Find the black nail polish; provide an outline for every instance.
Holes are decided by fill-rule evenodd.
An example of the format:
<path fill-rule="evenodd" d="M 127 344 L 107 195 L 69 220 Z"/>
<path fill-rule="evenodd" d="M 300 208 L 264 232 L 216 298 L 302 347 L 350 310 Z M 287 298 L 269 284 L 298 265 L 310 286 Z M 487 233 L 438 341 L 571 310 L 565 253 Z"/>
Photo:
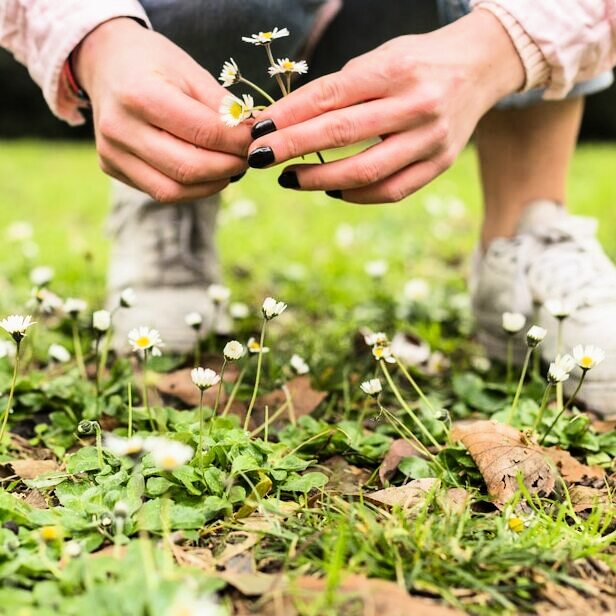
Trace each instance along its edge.
<path fill-rule="evenodd" d="M 325 194 L 332 198 L 337 199 L 342 199 L 342 191 L 337 189 L 333 190 L 331 190 L 325 191 Z"/>
<path fill-rule="evenodd" d="M 266 146 L 262 146 L 253 150 L 248 157 L 248 163 L 250 167 L 257 168 L 261 168 L 265 167 L 269 165 L 275 161 L 275 157 L 273 151 L 270 147 Z"/>
<path fill-rule="evenodd" d="M 284 171 L 278 178 L 278 182 L 281 187 L 289 189 L 296 189 L 300 188 L 299 180 L 295 171 Z"/>
<path fill-rule="evenodd" d="M 277 130 L 275 123 L 270 119 L 265 119 L 254 124 L 251 130 L 252 139 L 256 139 L 268 134 Z"/>
<path fill-rule="evenodd" d="M 234 183 L 238 181 L 243 178 L 246 174 L 246 171 L 241 172 L 241 173 L 231 177 L 230 179 L 230 183 Z"/>

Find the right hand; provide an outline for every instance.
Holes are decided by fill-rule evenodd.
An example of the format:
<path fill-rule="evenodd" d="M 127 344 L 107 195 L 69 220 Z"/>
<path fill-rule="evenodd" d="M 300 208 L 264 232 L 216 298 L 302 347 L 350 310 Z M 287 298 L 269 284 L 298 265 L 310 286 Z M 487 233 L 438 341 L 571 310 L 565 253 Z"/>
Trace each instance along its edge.
<path fill-rule="evenodd" d="M 249 128 L 244 124 L 231 129 L 222 122 L 218 112 L 219 104 L 227 92 L 214 78 L 181 49 L 161 35 L 146 29 L 132 19 L 117 18 L 100 25 L 84 39 L 74 55 L 76 77 L 92 101 L 97 152 L 102 170 L 117 179 L 147 193 L 158 202 L 169 203 L 205 197 L 217 193 L 227 186 L 230 178 L 246 170 L 246 153 L 251 140 Z"/>

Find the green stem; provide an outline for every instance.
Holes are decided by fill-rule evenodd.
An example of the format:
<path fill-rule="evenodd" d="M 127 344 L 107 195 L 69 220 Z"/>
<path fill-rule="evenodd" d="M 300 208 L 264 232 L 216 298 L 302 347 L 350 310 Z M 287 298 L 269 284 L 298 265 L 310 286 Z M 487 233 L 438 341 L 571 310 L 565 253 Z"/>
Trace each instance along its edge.
<path fill-rule="evenodd" d="M 523 365 L 522 371 L 520 377 L 514 398 L 508 415 L 507 422 L 509 424 L 511 424 L 516 410 L 523 387 L 525 380 L 530 360 L 532 354 L 534 349 L 531 346 L 527 351 Z"/>
<path fill-rule="evenodd" d="M 431 443 L 440 451 L 441 447 L 439 444 L 417 416 L 408 405 L 401 395 L 399 390 L 396 386 L 385 364 L 384 360 L 380 360 L 379 364 L 384 374 L 386 379 L 399 403 Z"/>
<path fill-rule="evenodd" d="M 244 377 L 248 366 L 244 365 L 230 394 L 224 409 L 222 413 L 221 412 L 221 417 L 225 417 L 228 413 L 234 400 L 235 400 L 238 391 L 243 382 Z"/>
<path fill-rule="evenodd" d="M 224 377 L 227 364 L 227 360 L 225 357 L 221 368 L 220 379 L 218 386 L 212 418 L 212 420 L 210 423 L 210 432 L 211 430 L 211 426 L 213 421 L 217 416 L 219 406 L 221 397 L 222 389 L 224 385 Z"/>
<path fill-rule="evenodd" d="M 147 383 L 147 373 L 149 354 L 145 349 L 143 357 L 142 392 L 142 402 L 146 411 L 147 416 L 149 421 L 151 430 L 154 431 L 155 429 L 155 425 L 153 417 L 151 413 L 149 402 L 149 397 Z"/>
<path fill-rule="evenodd" d="M 556 362 L 561 358 L 562 348 L 563 320 L 559 317 L 557 324 L 557 334 L 556 357 Z M 558 382 L 556 386 L 557 413 L 561 414 L 564 408 L 563 403 L 564 396 L 563 387 L 563 382 Z"/>
<path fill-rule="evenodd" d="M 546 431 L 543 435 L 540 441 L 540 445 L 542 445 L 547 437 L 551 432 L 562 415 L 570 406 L 572 404 L 580 390 L 585 379 L 587 371 L 583 371 L 577 386 L 575 390 L 567 402 L 563 407 L 557 414 L 555 418 L 550 425 Z"/>
<path fill-rule="evenodd" d="M 102 471 L 104 464 L 102 448 L 102 435 L 101 428 L 97 421 L 93 422 L 95 433 L 96 446 L 97 450 L 97 455 L 99 467 Z"/>
<path fill-rule="evenodd" d="M 95 376 L 96 410 L 96 416 L 98 417 L 99 413 L 101 388 L 100 387 L 101 374 L 100 363 L 99 351 L 101 336 L 98 334 L 96 335 L 95 346 L 96 369 Z"/>
<path fill-rule="evenodd" d="M 128 415 L 128 438 L 132 438 L 133 424 L 133 414 L 132 391 L 132 384 L 129 382 L 127 386 Z"/>
<path fill-rule="evenodd" d="M 72 333 L 76 362 L 80 372 L 82 378 L 87 379 L 87 374 L 84 360 L 82 347 L 81 342 L 79 335 L 78 328 L 77 318 L 72 318 Z"/>
<path fill-rule="evenodd" d="M 433 413 L 435 413 L 435 410 L 428 398 L 425 395 L 414 379 L 400 361 L 396 358 L 397 365 L 416 392 L 420 398 Z"/>
<path fill-rule="evenodd" d="M 201 348 L 199 331 L 196 331 L 196 336 L 194 354 L 194 367 L 196 368 L 200 366 L 201 360 Z"/>
<path fill-rule="evenodd" d="M 248 428 L 251 416 L 256 400 L 260 382 L 265 335 L 267 320 L 264 318 L 261 330 L 260 339 L 260 344 L 257 363 L 257 368 L 254 387 L 244 423 L 244 429 L 247 430 Z"/>
<path fill-rule="evenodd" d="M 265 44 L 264 47 L 266 51 L 268 58 L 271 67 L 275 67 L 276 65 L 271 51 L 270 44 Z M 282 79 L 279 73 L 274 75 L 277 81 L 283 96 L 286 96 L 288 93 L 285 87 Z"/>
<path fill-rule="evenodd" d="M 106 366 L 111 339 L 112 331 L 110 327 L 105 334 L 99 360 L 97 374 L 97 379 L 100 383 L 103 377 L 104 370 Z"/>
<path fill-rule="evenodd" d="M 506 371 L 506 384 L 508 387 L 511 383 L 513 369 L 513 336 L 509 335 L 507 343 Z"/>
<path fill-rule="evenodd" d="M 543 416 L 548 404 L 549 400 L 549 395 L 553 386 L 553 383 L 548 383 L 544 393 L 540 408 L 534 426 L 535 431 L 541 423 Z"/>
<path fill-rule="evenodd" d="M 199 461 L 200 470 L 203 474 L 203 462 L 202 458 L 203 448 L 203 436 L 205 425 L 203 405 L 204 390 L 202 389 L 200 390 L 199 413 L 199 437 L 198 442 L 197 457 Z"/>
<path fill-rule="evenodd" d="M 253 89 L 266 99 L 271 104 L 275 103 L 275 100 L 264 90 L 260 87 L 244 77 L 240 77 L 239 82 L 244 83 Z"/>
<path fill-rule="evenodd" d="M 13 373 L 7 404 L 4 414 L 0 431 L 0 444 L 2 443 L 4 436 L 13 400 L 20 360 L 20 349 L 21 341 L 16 342 L 16 352 Z"/>

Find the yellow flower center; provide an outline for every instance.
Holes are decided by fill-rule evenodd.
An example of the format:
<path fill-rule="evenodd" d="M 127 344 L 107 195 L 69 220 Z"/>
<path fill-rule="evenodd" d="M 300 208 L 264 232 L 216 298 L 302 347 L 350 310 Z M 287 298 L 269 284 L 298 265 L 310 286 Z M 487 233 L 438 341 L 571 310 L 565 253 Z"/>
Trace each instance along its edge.
<path fill-rule="evenodd" d="M 580 360 L 580 365 L 584 368 L 589 368 L 592 366 L 593 362 L 593 358 L 587 355 L 584 355 Z"/>
<path fill-rule="evenodd" d="M 383 348 L 381 347 L 375 347 L 374 351 L 374 355 L 375 357 L 380 359 L 383 356 L 384 352 Z"/>
<path fill-rule="evenodd" d="M 254 351 L 258 350 L 259 349 L 259 345 L 257 342 L 253 342 L 249 344 L 249 348 Z"/>
<path fill-rule="evenodd" d="M 143 348 L 147 348 L 151 343 L 150 338 L 147 336 L 140 336 L 135 342 L 138 347 Z"/>
<path fill-rule="evenodd" d="M 517 517 L 513 517 L 508 519 L 508 526 L 510 530 L 517 533 L 521 533 L 524 529 L 524 522 L 521 518 Z"/>
<path fill-rule="evenodd" d="M 174 469 L 177 465 L 177 461 L 175 457 L 171 455 L 167 455 L 160 459 L 160 466 L 165 470 L 170 470 Z"/>
<path fill-rule="evenodd" d="M 292 71 L 294 67 L 295 63 L 292 61 L 287 60 L 282 63 L 282 68 L 286 71 Z"/>
<path fill-rule="evenodd" d="M 45 526 L 40 529 L 40 535 L 43 540 L 47 542 L 53 541 L 59 538 L 59 531 L 57 527 L 51 526 Z"/>
<path fill-rule="evenodd" d="M 272 39 L 273 35 L 273 33 L 271 32 L 264 32 L 261 34 L 262 38 L 268 39 Z"/>
<path fill-rule="evenodd" d="M 231 116 L 235 119 L 239 119 L 242 117 L 243 111 L 243 106 L 238 102 L 233 102 L 229 109 L 229 112 Z"/>

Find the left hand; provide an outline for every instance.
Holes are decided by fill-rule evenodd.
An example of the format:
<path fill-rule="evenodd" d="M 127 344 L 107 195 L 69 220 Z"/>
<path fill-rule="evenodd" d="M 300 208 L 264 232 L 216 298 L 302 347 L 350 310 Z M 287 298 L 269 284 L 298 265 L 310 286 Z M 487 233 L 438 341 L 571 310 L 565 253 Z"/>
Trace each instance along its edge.
<path fill-rule="evenodd" d="M 501 97 L 520 88 L 524 80 L 524 69 L 509 37 L 496 18 L 486 11 L 476 11 L 451 25 L 429 34 L 397 38 L 349 62 L 338 72 L 318 79 L 297 90 L 264 111 L 253 128 L 253 136 L 264 119 L 272 120 L 277 130 L 256 139 L 249 148 L 251 153 L 260 148 L 271 148 L 249 157 L 249 165 L 257 167 L 281 163 L 305 154 L 354 144 L 367 139 L 381 139 L 360 153 L 325 164 L 296 164 L 284 169 L 283 185 L 304 190 L 326 190 L 353 203 L 374 203 L 395 202 L 418 190 L 450 166 L 469 139 L 479 119 Z"/>

